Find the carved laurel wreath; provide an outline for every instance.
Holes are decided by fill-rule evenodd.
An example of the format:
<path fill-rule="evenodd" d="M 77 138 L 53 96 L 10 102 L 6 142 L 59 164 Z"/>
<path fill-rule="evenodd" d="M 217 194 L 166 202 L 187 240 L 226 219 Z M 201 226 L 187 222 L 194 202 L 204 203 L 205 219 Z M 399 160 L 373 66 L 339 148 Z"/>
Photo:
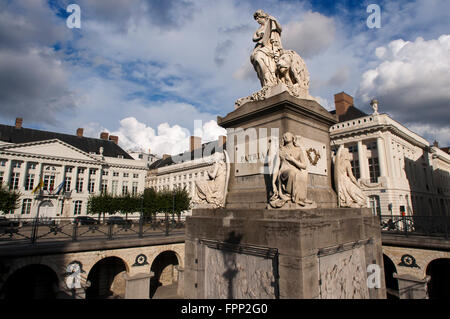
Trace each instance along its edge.
<path fill-rule="evenodd" d="M 310 148 L 306 151 L 308 159 L 313 166 L 316 166 L 318 162 L 321 157 L 319 152 L 316 149 Z M 313 152 L 314 156 L 314 160 L 311 155 Z"/>

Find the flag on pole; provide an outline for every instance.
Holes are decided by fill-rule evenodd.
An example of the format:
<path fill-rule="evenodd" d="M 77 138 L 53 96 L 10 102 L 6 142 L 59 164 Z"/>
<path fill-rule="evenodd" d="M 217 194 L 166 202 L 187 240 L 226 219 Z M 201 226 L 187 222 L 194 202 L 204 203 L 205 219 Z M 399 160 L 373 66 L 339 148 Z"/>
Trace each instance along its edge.
<path fill-rule="evenodd" d="M 65 178 L 57 188 L 56 192 L 54 193 L 57 195 L 59 195 L 60 192 L 63 188 L 65 184 Z"/>
<path fill-rule="evenodd" d="M 40 179 L 40 181 L 36 187 L 32 190 L 32 194 L 33 194 L 39 190 L 43 185 L 44 184 L 42 179 Z"/>

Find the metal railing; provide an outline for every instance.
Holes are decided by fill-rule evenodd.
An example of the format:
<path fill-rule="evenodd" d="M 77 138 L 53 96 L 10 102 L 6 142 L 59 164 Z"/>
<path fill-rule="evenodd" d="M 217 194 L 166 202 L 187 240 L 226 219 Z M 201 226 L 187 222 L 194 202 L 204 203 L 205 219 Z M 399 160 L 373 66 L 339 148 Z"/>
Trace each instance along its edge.
<path fill-rule="evenodd" d="M 129 238 L 138 238 L 177 235 L 184 234 L 185 220 L 169 214 L 164 214 L 157 216 L 146 216 L 126 218 L 118 215 L 98 218 L 93 216 L 89 219 L 85 219 L 77 217 L 67 218 L 27 218 L 0 220 L 0 245 L 3 243 L 33 243 L 48 241 L 70 241 L 75 242 L 87 240 L 109 240 Z"/>
<path fill-rule="evenodd" d="M 450 216 L 402 216 L 380 215 L 380 221 L 381 231 L 391 233 L 402 234 L 406 236 L 411 235 L 420 235 L 434 237 L 443 237 L 449 240 L 450 236 Z"/>

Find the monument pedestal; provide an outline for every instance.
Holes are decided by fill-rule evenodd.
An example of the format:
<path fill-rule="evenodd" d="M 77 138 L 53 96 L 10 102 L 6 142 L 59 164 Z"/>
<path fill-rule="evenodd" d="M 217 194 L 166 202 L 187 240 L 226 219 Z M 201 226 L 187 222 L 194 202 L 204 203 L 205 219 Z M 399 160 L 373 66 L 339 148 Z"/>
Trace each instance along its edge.
<path fill-rule="evenodd" d="M 228 188 L 227 207 L 232 208 L 266 208 L 270 194 L 271 178 L 267 171 L 268 167 L 263 163 L 267 154 L 269 144 L 274 143 L 278 144 L 281 137 L 287 132 L 301 136 L 304 146 L 304 150 L 308 157 L 308 198 L 316 202 L 318 207 L 337 207 L 337 200 L 336 195 L 332 188 L 331 157 L 329 130 L 330 126 L 337 123 L 337 118 L 315 101 L 295 98 L 286 91 L 265 100 L 246 103 L 223 118 L 219 116 L 217 121 L 219 125 L 227 129 L 227 151 L 230 155 L 231 161 L 231 170 Z M 249 139 L 257 140 L 256 145 L 249 145 Z"/>
<path fill-rule="evenodd" d="M 367 209 L 342 208 L 338 209 L 287 210 L 247 209 L 196 209 L 188 219 L 186 232 L 185 289 L 185 298 L 351 298 L 385 298 L 384 272 L 380 271 L 381 287 L 369 289 L 367 285 L 367 268 L 369 264 L 383 265 L 379 224 L 377 218 Z"/>
<path fill-rule="evenodd" d="M 332 172 L 329 127 L 337 122 L 336 118 L 315 101 L 298 99 L 285 92 L 264 100 L 246 103 L 223 118 L 218 117 L 218 124 L 227 129 L 227 151 L 231 160 L 225 208 L 196 208 L 187 219 L 186 228 L 184 285 L 184 298 L 386 298 L 379 220 L 366 208 L 337 208 L 337 195 L 332 186 Z M 307 155 L 307 199 L 314 201 L 317 208 L 303 209 L 293 202 L 287 202 L 280 208 L 272 208 L 269 204 L 272 188 L 273 177 L 270 170 L 270 149 L 274 142 L 278 151 L 279 138 L 288 132 L 295 136 L 301 136 L 301 145 Z M 378 271 L 375 275 L 379 286 L 373 289 L 366 279 L 373 274 L 368 271 L 368 266 L 375 264 Z"/>

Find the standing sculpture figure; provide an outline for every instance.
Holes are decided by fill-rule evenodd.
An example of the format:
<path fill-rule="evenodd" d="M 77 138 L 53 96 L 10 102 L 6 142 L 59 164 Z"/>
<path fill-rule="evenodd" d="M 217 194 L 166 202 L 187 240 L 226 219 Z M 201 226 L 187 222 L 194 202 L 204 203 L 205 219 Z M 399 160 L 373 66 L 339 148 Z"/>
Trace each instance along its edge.
<path fill-rule="evenodd" d="M 262 87 L 276 85 L 278 82 L 276 75 L 277 63 L 282 53 L 281 34 L 282 29 L 280 25 L 274 17 L 270 16 L 261 10 L 257 10 L 254 14 L 254 18 L 260 25 L 253 36 L 253 40 L 256 44 L 250 58 L 259 79 Z"/>
<path fill-rule="evenodd" d="M 287 202 L 292 202 L 303 207 L 314 205 L 313 201 L 307 199 L 307 183 L 308 179 L 307 162 L 306 156 L 301 146 L 300 136 L 294 136 L 292 133 L 288 132 L 283 135 L 283 145 L 280 146 L 279 153 L 275 161 L 275 167 L 272 178 L 272 184 L 273 194 L 269 202 L 273 208 L 280 208 Z"/>
<path fill-rule="evenodd" d="M 217 207 L 223 207 L 225 203 L 226 195 L 226 190 L 228 181 L 229 163 L 227 163 L 225 153 L 215 153 L 213 156 L 214 163 L 212 171 L 207 171 L 209 180 L 201 181 L 196 181 L 195 184 L 194 196 L 193 201 L 196 203 L 206 203 L 211 204 Z"/>
<path fill-rule="evenodd" d="M 335 161 L 335 171 L 334 173 L 335 183 L 337 190 L 338 198 L 338 202 L 340 207 L 355 207 L 353 208 L 367 207 L 367 198 L 360 187 L 359 183 L 353 175 L 350 160 L 350 155 L 348 149 L 341 145 L 338 150 Z"/>

